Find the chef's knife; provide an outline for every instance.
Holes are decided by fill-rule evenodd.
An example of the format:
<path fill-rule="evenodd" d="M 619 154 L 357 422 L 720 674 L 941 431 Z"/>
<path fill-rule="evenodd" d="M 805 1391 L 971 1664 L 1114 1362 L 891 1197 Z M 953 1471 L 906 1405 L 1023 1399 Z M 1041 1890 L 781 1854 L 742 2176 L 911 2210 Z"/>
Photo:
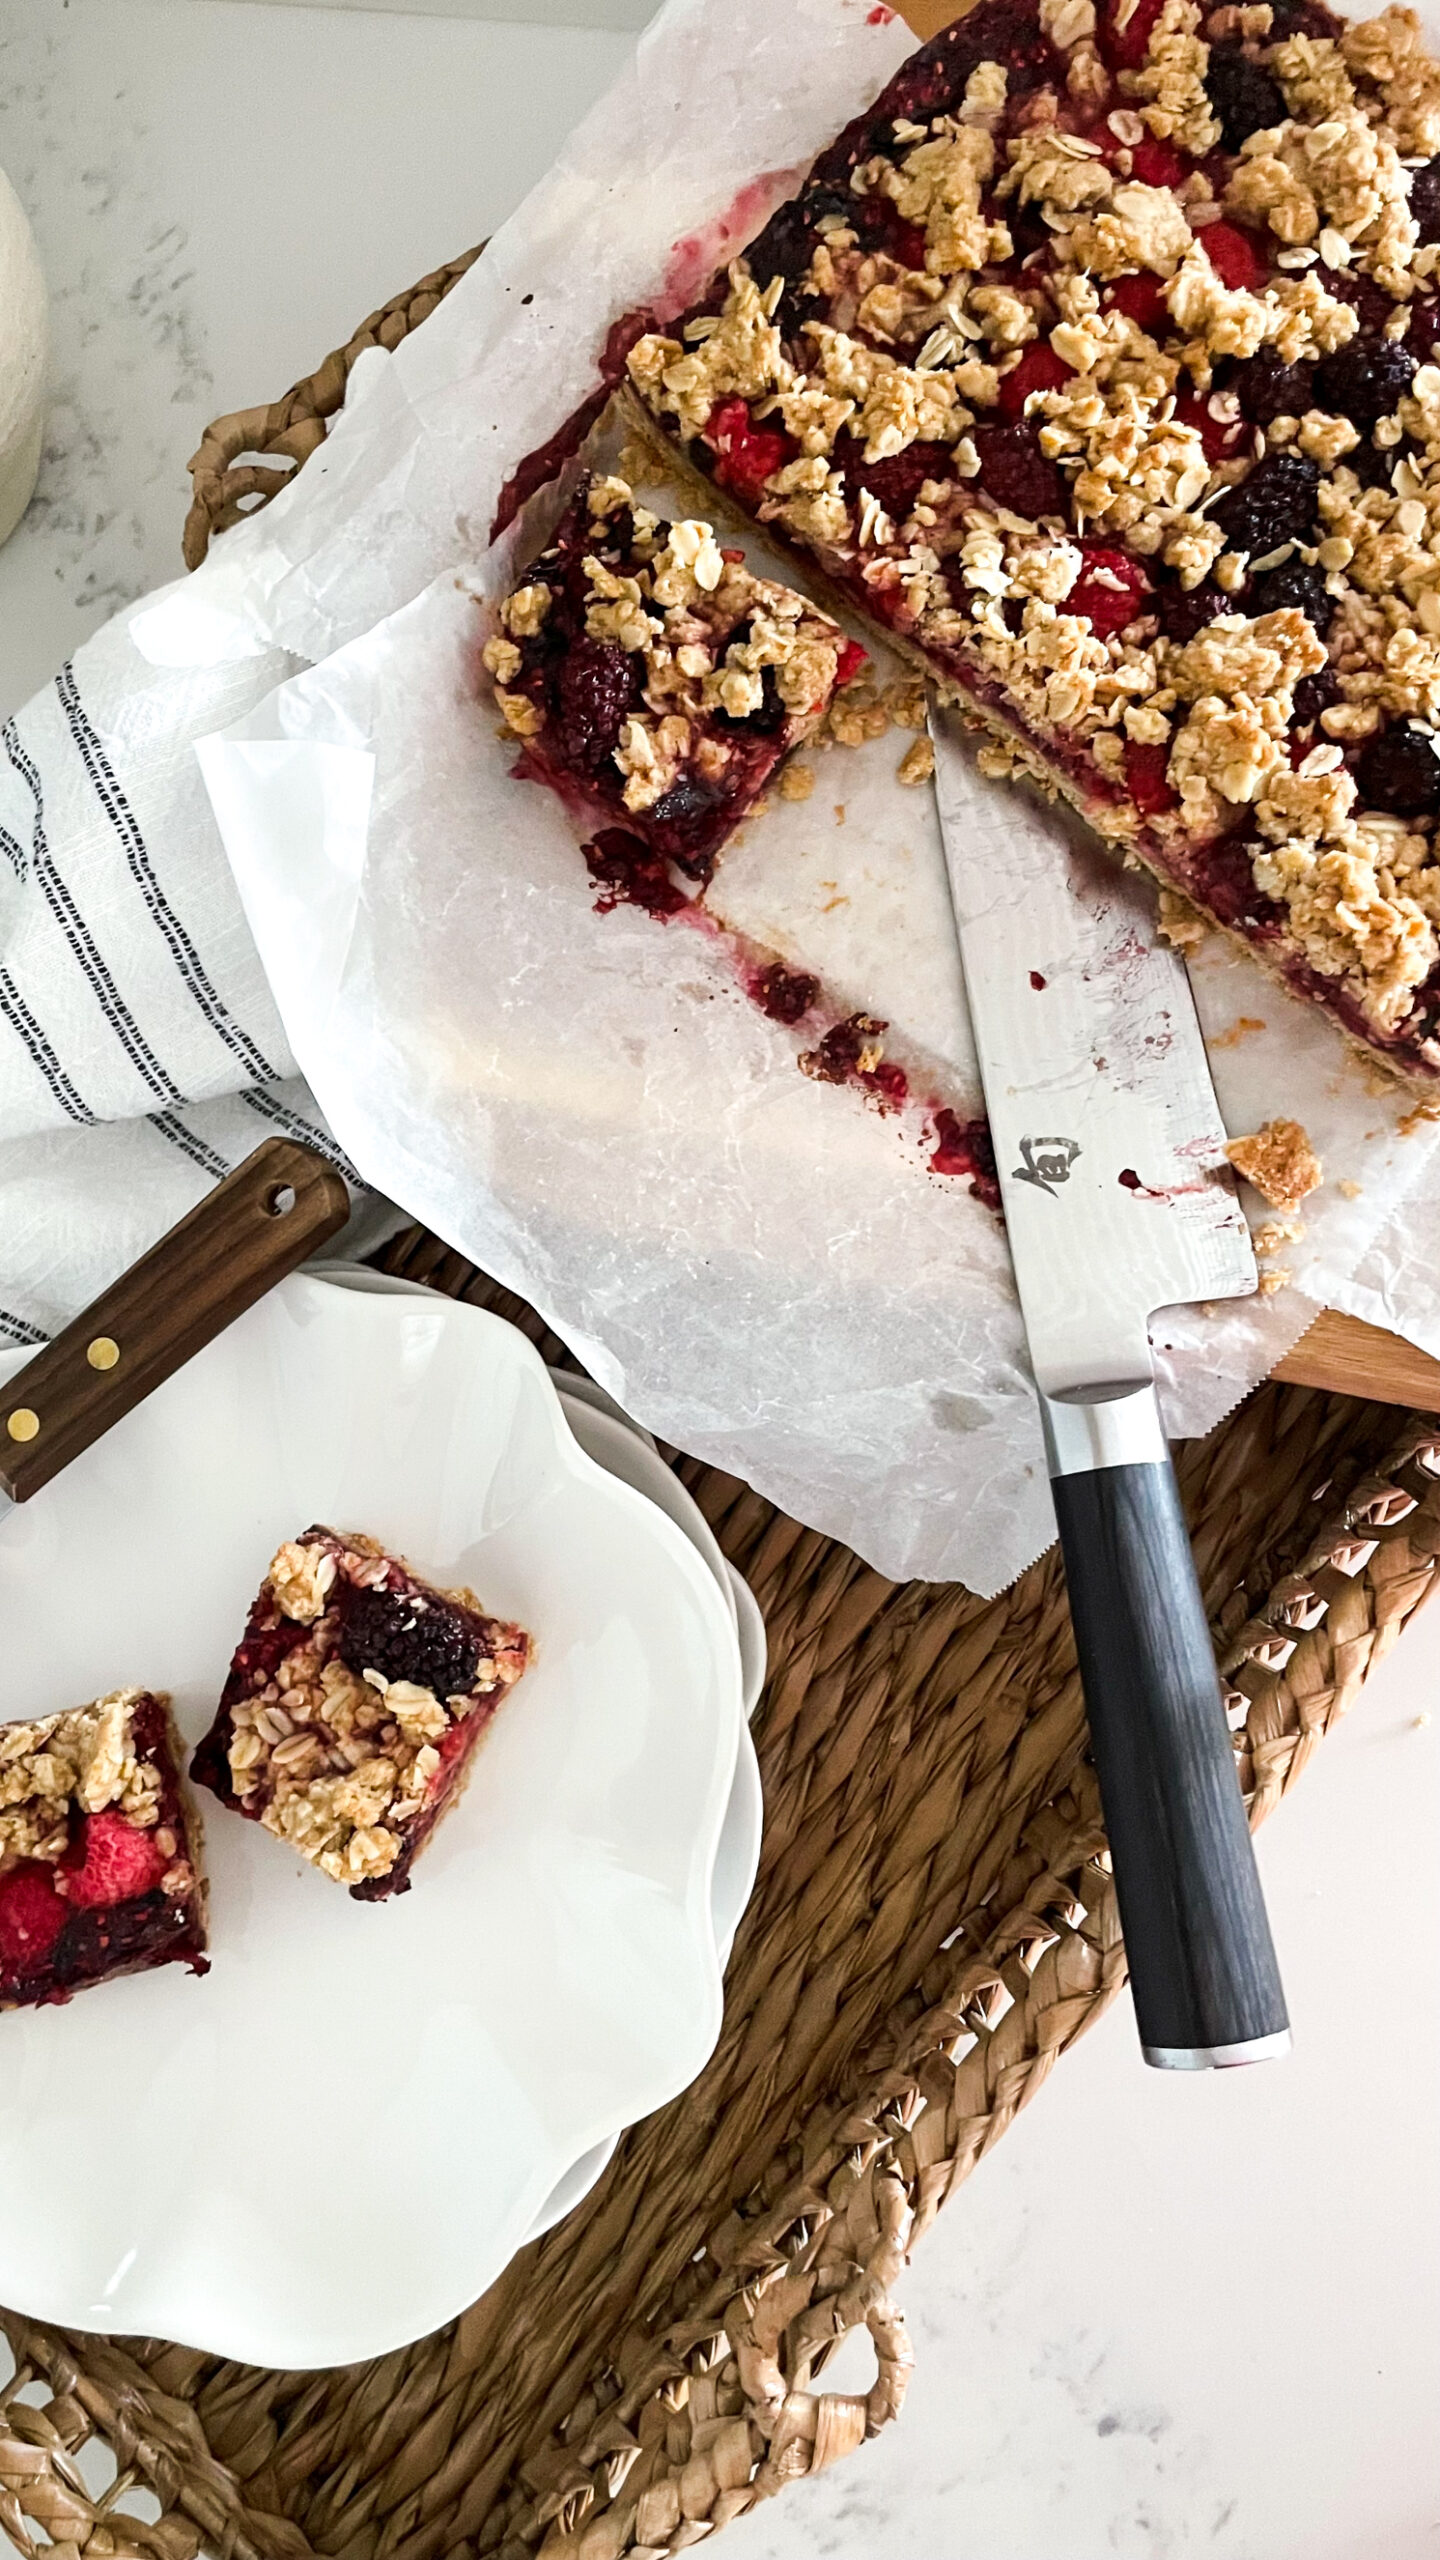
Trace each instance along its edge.
<path fill-rule="evenodd" d="M 1142 2047 L 1148 2063 L 1195 2070 L 1272 2057 L 1289 2049 L 1288 2023 L 1203 1605 L 1153 1383 L 1148 1321 L 1160 1308 L 1249 1294 L 1257 1283 L 1248 1232 L 1224 1161 L 1224 1134 L 1184 965 L 1157 937 L 1151 903 L 1141 885 L 1028 795 L 997 791 L 980 776 L 959 715 L 931 702 L 937 797 L 962 959 L 1020 1304 L 1028 1337 Z"/>
<path fill-rule="evenodd" d="M 0 1386 L 0 1514 L 26 1500 L 339 1229 L 350 1213 L 346 1185 L 336 1170 L 308 1147 L 280 1137 L 263 1143 L 78 1318 Z"/>

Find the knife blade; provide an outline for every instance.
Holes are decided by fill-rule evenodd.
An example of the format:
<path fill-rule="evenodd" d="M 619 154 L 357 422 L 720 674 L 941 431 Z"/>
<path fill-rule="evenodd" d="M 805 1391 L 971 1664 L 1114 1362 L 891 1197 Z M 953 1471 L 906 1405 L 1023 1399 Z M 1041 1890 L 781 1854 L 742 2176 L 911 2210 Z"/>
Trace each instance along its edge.
<path fill-rule="evenodd" d="M 1208 1627 L 1154 1388 L 1149 1322 L 1161 1308 L 1248 1294 L 1257 1286 L 1253 1252 L 1224 1155 L 1225 1136 L 1183 962 L 1158 936 L 1150 893 L 1065 817 L 980 776 L 961 715 L 931 698 L 937 807 L 1012 1260 L 1036 1388 L 1144 2058 L 1158 2068 L 1198 2069 L 1269 2058 L 1289 2049 L 1288 2020 L 1249 1835 Z"/>

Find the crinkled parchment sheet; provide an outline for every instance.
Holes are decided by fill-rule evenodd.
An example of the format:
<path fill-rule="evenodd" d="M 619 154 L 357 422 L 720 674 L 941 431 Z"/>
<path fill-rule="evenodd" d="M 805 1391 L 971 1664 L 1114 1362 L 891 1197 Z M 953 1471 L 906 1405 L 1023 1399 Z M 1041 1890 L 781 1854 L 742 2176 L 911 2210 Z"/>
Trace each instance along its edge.
<path fill-rule="evenodd" d="M 487 530 L 502 481 L 586 397 L 609 324 L 639 302 L 674 310 L 731 241 L 751 235 L 794 172 L 879 87 L 910 41 L 853 0 L 670 2 L 620 81 L 455 294 L 395 357 L 363 359 L 345 417 L 291 494 L 219 545 L 214 564 L 135 626 L 147 656 L 176 665 L 277 644 L 317 661 L 201 753 L 231 860 L 295 1051 L 338 1135 L 370 1179 L 543 1309 L 607 1386 L 656 1432 L 742 1476 L 807 1522 L 849 1541 L 881 1569 L 999 1589 L 1049 1540 L 1053 1526 L 1002 1233 L 961 1182 L 929 1172 L 921 1113 L 895 1117 L 796 1072 L 797 1038 L 745 1000 L 724 936 L 626 911 L 598 917 L 570 825 L 545 791 L 512 780 L 493 705 L 475 690 L 480 594 L 496 594 L 513 565 L 516 537 L 487 552 Z M 1440 1345 L 1440 1308 L 1424 1233 L 1394 1211 L 1427 1166 L 1438 1137 L 1310 1016 L 1212 938 L 1192 969 L 1227 1124 L 1238 1132 L 1280 1112 L 1303 1120 L 1327 1168 L 1273 1297 L 1165 1319 L 1160 1357 L 1172 1430 L 1208 1429 L 1328 1304 L 1353 1303 Z M 896 784 L 905 732 L 822 755 L 809 802 L 772 801 L 727 853 L 709 903 L 727 926 L 820 975 L 834 1009 L 881 1013 L 921 1099 L 978 1107 L 932 795 Z"/>

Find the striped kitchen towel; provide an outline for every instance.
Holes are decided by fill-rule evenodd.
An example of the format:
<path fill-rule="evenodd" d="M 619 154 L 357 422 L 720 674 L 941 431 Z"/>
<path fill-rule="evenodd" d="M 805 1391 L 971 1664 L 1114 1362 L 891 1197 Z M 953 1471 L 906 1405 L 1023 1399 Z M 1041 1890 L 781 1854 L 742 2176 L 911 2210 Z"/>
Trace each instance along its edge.
<path fill-rule="evenodd" d="M 356 1193 L 357 1218 L 331 1253 L 362 1251 L 398 1219 L 363 1189 L 296 1069 L 236 893 L 193 751 L 193 739 L 228 722 L 299 664 L 279 649 L 206 667 L 159 671 L 135 651 L 125 613 L 98 633 L 54 681 L 0 728 L 0 1347 L 33 1344 L 53 1333 L 270 1132 L 312 1142 L 338 1164 Z"/>

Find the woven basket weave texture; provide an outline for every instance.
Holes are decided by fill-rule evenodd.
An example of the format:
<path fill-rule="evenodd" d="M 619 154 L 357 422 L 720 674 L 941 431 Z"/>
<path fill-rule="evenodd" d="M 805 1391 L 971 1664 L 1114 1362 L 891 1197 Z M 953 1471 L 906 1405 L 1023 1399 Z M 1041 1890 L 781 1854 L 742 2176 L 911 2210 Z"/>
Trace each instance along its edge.
<path fill-rule="evenodd" d="M 911 2357 L 895 2289 L 915 2241 L 1126 1978 L 1062 1583 L 1053 1551 L 996 1601 L 949 1586 L 892 1583 L 718 1471 L 681 1459 L 680 1472 L 765 1611 L 772 1668 L 756 1723 L 768 1823 L 760 1877 L 731 1962 L 721 2044 L 693 2089 L 628 2135 L 593 2195 L 448 2329 L 371 2364 L 315 2375 L 254 2370 L 152 2340 L 95 2340 L 0 2312 L 17 2368 L 0 2393 L 0 2525 L 31 2560 L 52 2544 L 64 2560 L 192 2560 L 202 2546 L 234 2560 L 430 2560 L 436 2555 L 652 2560 L 688 2549 L 792 2480 L 825 2468 L 899 2413 Z M 1270 1812 L 1431 1587 L 1440 1550 L 1440 1424 L 1304 1389 L 1268 1385 L 1179 1465 L 1253 1820 Z M 284 400 L 218 423 L 197 454 L 185 557 L 202 558 L 212 532 L 268 497 L 321 441 L 361 346 L 398 343 L 472 262 L 473 252 L 396 300 Z M 538 1316 L 418 1229 L 383 1255 L 386 1267 L 513 1317 L 557 1364 L 574 1365 Z M 826 2359 L 860 2325 L 875 2341 L 878 2379 L 865 2397 L 824 2391 Z M 103 2443 L 120 2467 L 103 2493 L 89 2489 L 76 2457 Z M 160 2502 L 154 2523 L 126 2512 L 136 2482 Z"/>

